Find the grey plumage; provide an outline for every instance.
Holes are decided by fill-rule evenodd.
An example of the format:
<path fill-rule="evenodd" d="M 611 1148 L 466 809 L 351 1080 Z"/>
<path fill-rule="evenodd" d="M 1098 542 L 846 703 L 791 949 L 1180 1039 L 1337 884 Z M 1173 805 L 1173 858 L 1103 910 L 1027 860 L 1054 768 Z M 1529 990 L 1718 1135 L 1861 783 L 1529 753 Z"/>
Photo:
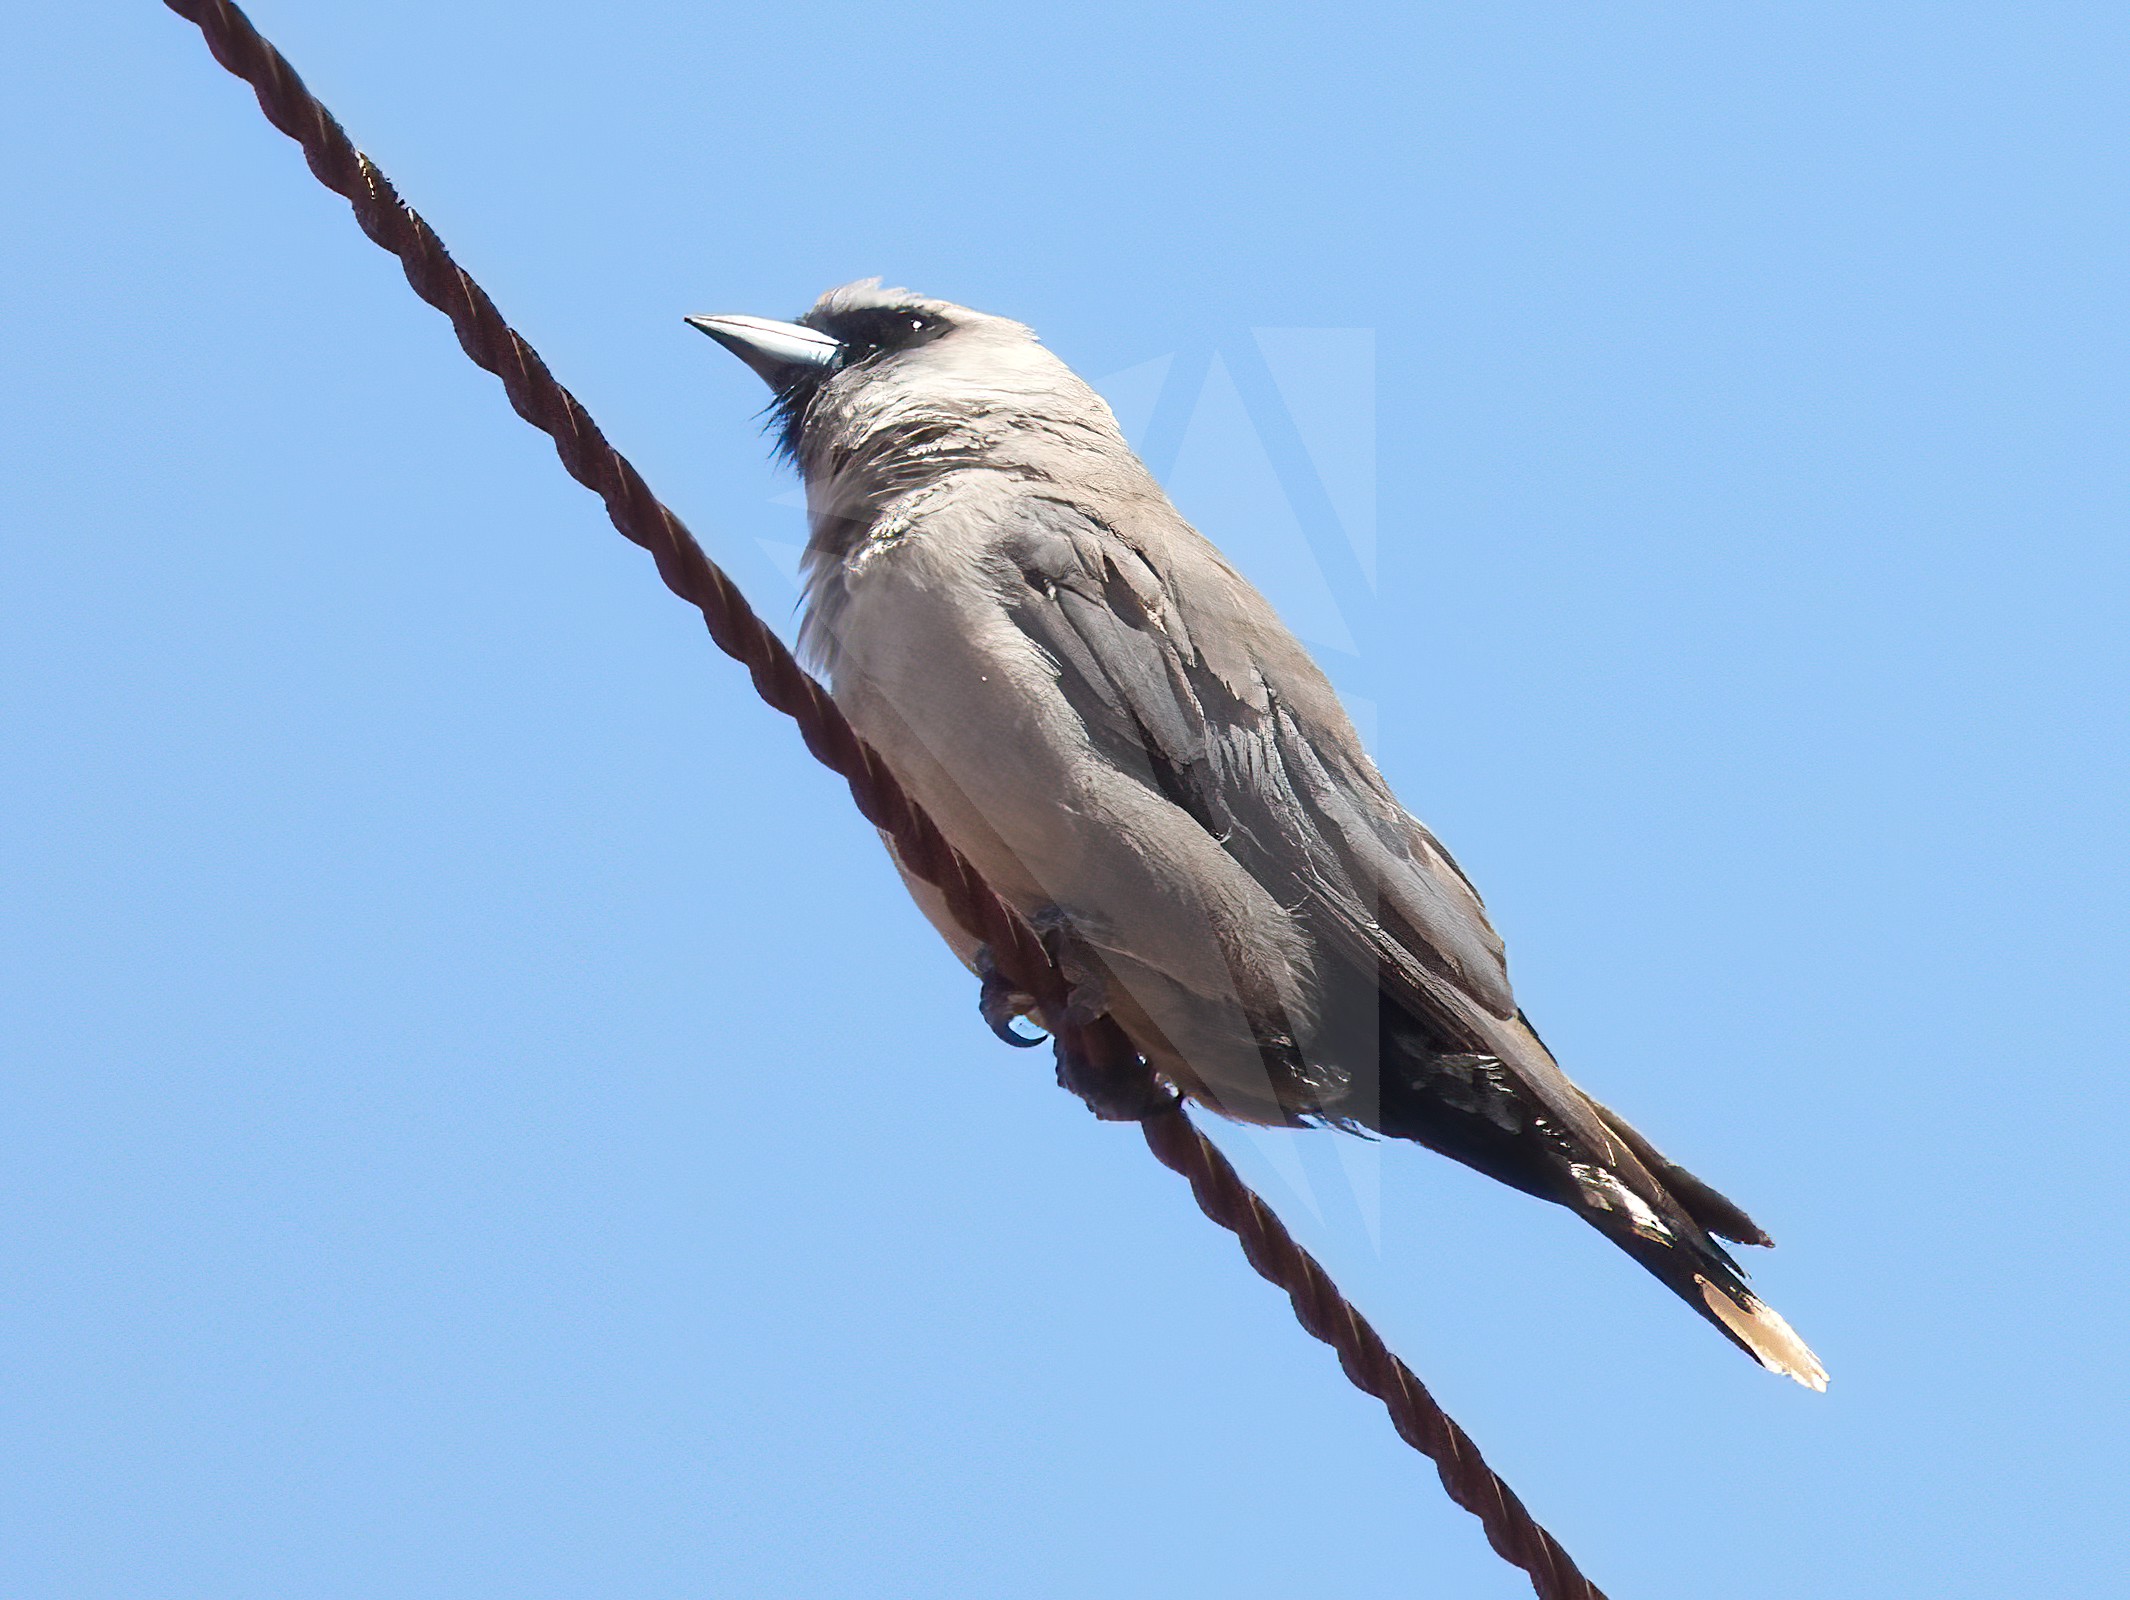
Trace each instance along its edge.
<path fill-rule="evenodd" d="M 1825 1371 L 1785 1323 L 1752 1295 L 1716 1237 L 1770 1243 L 1740 1208 L 1680 1168 L 1567 1079 L 1516 1006 L 1499 940 L 1473 887 L 1436 838 L 1401 807 L 1368 757 L 1326 679 L 1266 602 L 1178 513 L 1126 445 L 1106 405 L 1020 324 L 867 282 L 830 292 L 796 326 L 743 318 L 691 318 L 772 383 L 780 440 L 805 477 L 811 525 L 802 642 L 849 719 L 997 891 L 1053 939 L 1083 1005 L 1111 1014 L 1158 1070 L 1191 1097 L 1237 1119 L 1276 1124 L 1319 1122 L 1415 1140 L 1585 1217 L 1767 1366 L 1821 1388 Z M 925 885 L 910 881 L 921 907 L 972 969 L 982 958 Z"/>

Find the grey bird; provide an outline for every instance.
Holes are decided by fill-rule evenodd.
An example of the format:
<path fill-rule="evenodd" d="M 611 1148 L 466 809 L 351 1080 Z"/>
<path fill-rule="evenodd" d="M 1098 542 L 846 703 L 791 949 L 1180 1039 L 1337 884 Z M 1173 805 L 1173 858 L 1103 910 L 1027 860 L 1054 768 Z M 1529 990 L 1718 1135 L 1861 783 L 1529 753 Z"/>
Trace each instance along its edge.
<path fill-rule="evenodd" d="M 1326 678 L 1267 602 L 1178 512 L 1126 443 L 1108 406 L 1020 323 L 867 281 L 832 290 L 794 323 L 737 315 L 688 317 L 767 382 L 779 443 L 804 477 L 810 525 L 801 643 L 852 724 L 993 888 L 1043 934 L 1071 980 L 1078 1013 L 1110 1015 L 1158 1072 L 1194 1101 L 1252 1124 L 1325 1125 L 1413 1141 L 1577 1213 L 1768 1368 L 1823 1390 L 1826 1370 L 1787 1324 L 1753 1294 L 1719 1239 L 1771 1245 L 1749 1216 L 1569 1080 L 1521 1013 L 1481 898 L 1440 842 L 1401 806 L 1369 758 Z M 1006 993 L 930 887 L 904 873 L 919 906 L 984 984 L 986 1015 L 1000 1030 L 1030 1003 Z"/>

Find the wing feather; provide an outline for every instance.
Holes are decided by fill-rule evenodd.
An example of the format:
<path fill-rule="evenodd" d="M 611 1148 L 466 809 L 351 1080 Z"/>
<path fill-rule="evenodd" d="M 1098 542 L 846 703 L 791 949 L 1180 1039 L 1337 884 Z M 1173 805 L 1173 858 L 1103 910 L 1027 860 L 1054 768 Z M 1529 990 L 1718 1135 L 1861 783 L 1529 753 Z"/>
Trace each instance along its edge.
<path fill-rule="evenodd" d="M 1459 1047 L 1498 1056 L 1541 1107 L 1603 1159 L 1627 1155 L 1518 1017 L 1500 940 L 1470 884 L 1432 835 L 1401 809 L 1361 749 L 1329 686 L 1258 596 L 1195 534 L 1179 553 L 1200 570 L 1159 569 L 1121 535 L 1078 507 L 1035 494 L 1022 499 L 1002 545 L 1020 577 L 1009 607 L 1017 623 L 1055 662 L 1065 692 L 1110 757 L 1143 777 L 1189 814 L 1276 897 L 1302 915 L 1330 947 Z"/>

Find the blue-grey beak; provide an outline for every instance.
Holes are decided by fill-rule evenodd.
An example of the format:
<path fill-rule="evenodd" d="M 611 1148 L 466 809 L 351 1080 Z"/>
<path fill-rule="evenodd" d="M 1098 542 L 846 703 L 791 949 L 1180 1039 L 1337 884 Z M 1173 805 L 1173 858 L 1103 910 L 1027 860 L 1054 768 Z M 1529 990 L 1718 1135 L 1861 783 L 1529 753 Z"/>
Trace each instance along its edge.
<path fill-rule="evenodd" d="M 831 365 L 842 351 L 840 343 L 829 335 L 798 324 L 744 315 L 686 316 L 685 321 L 726 347 L 775 390 L 783 391 L 799 378 Z"/>

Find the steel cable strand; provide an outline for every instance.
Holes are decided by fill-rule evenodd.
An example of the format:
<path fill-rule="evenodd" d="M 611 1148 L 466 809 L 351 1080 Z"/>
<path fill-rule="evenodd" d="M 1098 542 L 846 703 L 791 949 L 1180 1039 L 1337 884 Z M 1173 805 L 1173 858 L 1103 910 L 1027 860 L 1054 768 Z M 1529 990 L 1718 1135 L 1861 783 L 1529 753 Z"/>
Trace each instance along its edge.
<path fill-rule="evenodd" d="M 1476 1445 L 1343 1294 L 1317 1261 L 1297 1243 L 1273 1210 L 1247 1186 L 1219 1148 L 1191 1121 L 1173 1090 L 1158 1103 L 1141 1102 L 1133 1114 L 1155 1159 L 1185 1179 L 1204 1214 L 1235 1235 L 1252 1269 L 1287 1293 L 1300 1326 L 1335 1352 L 1344 1373 L 1354 1386 L 1382 1401 L 1401 1439 L 1431 1460 L 1450 1499 L 1479 1520 L 1490 1545 L 1501 1558 L 1525 1572 L 1540 1600 L 1605 1600 L 1605 1596 L 1484 1460 Z M 1117 1083 L 1121 1073 L 1110 1035 L 1082 1036 L 1068 1030 L 1059 1040 L 1063 1050 L 1085 1058 L 1079 1067 L 1095 1083 Z"/>
<path fill-rule="evenodd" d="M 1416 1375 L 1389 1350 L 1378 1333 L 1338 1290 L 1319 1264 L 1295 1242 L 1273 1211 L 1244 1184 L 1227 1159 L 1177 1105 L 1142 1119 L 1144 1138 L 1159 1161 L 1186 1179 L 1204 1213 L 1237 1236 L 1251 1267 L 1288 1294 L 1301 1327 L 1334 1350 L 1349 1381 L 1383 1402 L 1401 1439 L 1432 1461 L 1450 1499 L 1479 1519 L 1491 1547 L 1508 1563 L 1524 1570 L 1541 1600 L 1605 1600 L 1603 1595 L 1485 1461 L 1465 1431 L 1445 1413 Z"/>
<path fill-rule="evenodd" d="M 464 270 L 306 87 L 287 61 L 228 0 L 163 0 L 167 7 L 199 28 L 216 60 L 252 88 L 268 121 L 299 144 L 315 177 L 349 202 L 366 236 L 397 257 L 414 292 L 448 317 L 467 357 L 499 378 L 516 413 L 550 437 L 568 474 L 600 496 L 617 531 L 650 554 L 665 586 L 700 611 L 714 643 L 746 668 L 762 700 L 794 720 L 811 754 L 845 779 L 862 814 L 889 836 L 904 864 L 940 890 L 956 920 L 989 946 L 999 971 L 1049 1011 L 1064 1007 L 1069 987 L 1040 940 L 954 849 L 715 563 Z M 1400 1437 L 1433 1460 L 1452 1500 L 1479 1518 L 1496 1553 L 1526 1572 L 1541 1600 L 1604 1600 L 1484 1462 L 1471 1442 L 1185 1114 L 1175 1093 L 1155 1077 L 1112 1021 L 1103 1018 L 1060 1031 L 1061 1073 L 1106 1114 L 1138 1120 L 1155 1157 L 1187 1179 L 1204 1213 L 1236 1235 L 1254 1269 L 1287 1292 L 1303 1328 L 1334 1348 L 1350 1381 L 1385 1402 Z"/>

